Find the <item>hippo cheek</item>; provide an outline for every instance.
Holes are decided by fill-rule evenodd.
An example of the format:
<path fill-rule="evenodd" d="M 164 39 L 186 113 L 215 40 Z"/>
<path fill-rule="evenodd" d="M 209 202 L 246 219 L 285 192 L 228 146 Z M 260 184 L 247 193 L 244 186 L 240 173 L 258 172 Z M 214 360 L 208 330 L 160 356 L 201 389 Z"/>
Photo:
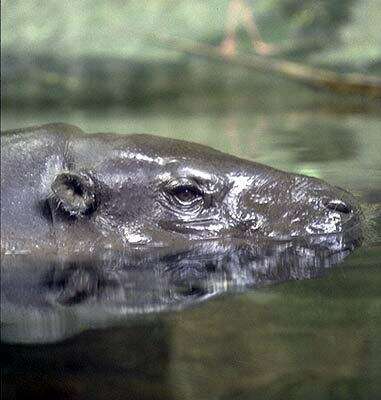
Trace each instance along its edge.
<path fill-rule="evenodd" d="M 222 221 L 211 219 L 205 218 L 207 219 L 198 219 L 193 221 L 175 220 L 161 220 L 159 224 L 159 228 L 167 232 L 171 232 L 174 234 L 180 234 L 197 239 L 210 238 L 217 238 L 222 236 L 226 236 L 228 232 L 227 224 Z"/>
<path fill-rule="evenodd" d="M 242 195 L 234 209 L 232 216 L 235 222 L 237 229 L 243 232 L 247 235 L 259 235 L 264 233 L 271 224 L 272 215 L 276 217 L 276 215 L 280 210 L 273 205 L 273 196 L 261 194 L 255 191 L 248 191 Z"/>
<path fill-rule="evenodd" d="M 237 212 L 234 213 L 233 218 L 233 224 L 235 236 L 247 236 L 256 235 L 260 234 L 267 223 L 268 219 L 263 212 L 259 208 L 255 207 L 239 207 Z"/>

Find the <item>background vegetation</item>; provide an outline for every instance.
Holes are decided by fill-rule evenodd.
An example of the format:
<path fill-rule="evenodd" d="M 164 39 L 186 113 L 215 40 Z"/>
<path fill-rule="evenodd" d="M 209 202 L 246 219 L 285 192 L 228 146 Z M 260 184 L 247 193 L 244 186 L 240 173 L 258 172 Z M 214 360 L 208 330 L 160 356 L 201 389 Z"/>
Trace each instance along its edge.
<path fill-rule="evenodd" d="M 177 51 L 177 47 L 163 42 L 162 38 L 173 38 L 217 46 L 224 41 L 231 0 L 191 1 L 174 0 L 128 1 L 78 0 L 67 2 L 52 0 L 48 2 L 37 0 L 4 0 L 1 5 L 2 16 L 1 37 L 2 103 L 8 107 L 75 106 L 116 106 L 140 107 L 160 103 L 188 102 L 193 98 L 207 97 L 222 102 L 232 95 L 250 99 L 260 96 L 266 104 L 272 104 L 275 95 L 287 96 L 290 88 L 286 79 L 275 78 L 273 74 L 210 61 Z M 339 1 L 321 0 L 252 0 L 245 2 L 264 41 L 275 49 L 274 57 L 340 72 L 356 72 L 381 75 L 381 8 L 378 0 L 343 0 Z M 242 11 L 236 14 L 238 54 L 255 55 L 250 36 L 244 24 L 244 16 Z M 301 89 L 295 101 L 310 96 Z"/>

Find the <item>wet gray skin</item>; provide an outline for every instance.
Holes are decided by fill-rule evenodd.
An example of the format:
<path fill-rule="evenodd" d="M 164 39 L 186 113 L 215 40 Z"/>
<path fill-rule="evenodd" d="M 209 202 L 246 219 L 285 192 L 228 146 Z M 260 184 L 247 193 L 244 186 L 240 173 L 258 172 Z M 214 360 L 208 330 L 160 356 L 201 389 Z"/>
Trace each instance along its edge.
<path fill-rule="evenodd" d="M 359 224 L 360 210 L 353 196 L 345 191 L 314 178 L 284 172 L 250 161 L 241 159 L 198 144 L 146 135 L 122 135 L 105 133 L 87 134 L 76 127 L 64 124 L 53 124 L 4 132 L 1 139 L 1 225 L 2 253 L 57 252 L 67 253 L 150 245 L 163 246 L 181 240 L 200 240 L 232 237 L 250 239 L 267 238 L 286 239 L 292 237 L 339 233 Z"/>

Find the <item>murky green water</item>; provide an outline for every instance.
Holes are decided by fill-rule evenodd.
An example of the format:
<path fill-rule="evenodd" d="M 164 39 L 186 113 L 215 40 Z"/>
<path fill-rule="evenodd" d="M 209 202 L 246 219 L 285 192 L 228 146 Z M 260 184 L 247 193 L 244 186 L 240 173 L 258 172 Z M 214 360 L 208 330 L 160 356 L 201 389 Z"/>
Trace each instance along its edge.
<path fill-rule="evenodd" d="M 106 399 L 132 398 L 151 399 L 376 399 L 381 396 L 381 247 L 378 239 L 373 244 L 358 250 L 323 278 L 312 280 L 300 280 L 234 294 L 225 294 L 188 309 L 133 319 L 102 330 L 86 331 L 65 341 L 43 345 L 1 344 L 5 398 Z M 348 189 L 370 204 L 379 204 L 381 200 L 381 117 L 378 113 L 336 112 L 308 109 L 294 111 L 258 112 L 254 110 L 219 112 L 200 112 L 160 110 L 139 113 L 122 110 L 106 112 L 92 111 L 31 113 L 2 112 L 2 129 L 52 122 L 66 122 L 75 124 L 87 131 L 145 132 L 196 141 L 246 158 L 250 158 L 285 170 L 313 175 Z M 379 223 L 375 230 L 381 231 Z"/>

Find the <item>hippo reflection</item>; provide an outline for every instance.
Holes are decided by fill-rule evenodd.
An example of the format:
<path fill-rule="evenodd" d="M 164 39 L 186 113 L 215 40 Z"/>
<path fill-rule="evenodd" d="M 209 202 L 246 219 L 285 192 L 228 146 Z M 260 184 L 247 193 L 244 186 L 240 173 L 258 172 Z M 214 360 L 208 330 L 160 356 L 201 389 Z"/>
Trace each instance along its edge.
<path fill-rule="evenodd" d="M 2 335 L 3 340 L 13 342 L 42 342 L 59 340 L 85 329 L 103 326 L 111 326 L 117 322 L 128 321 L 133 316 L 187 307 L 228 291 L 244 290 L 296 279 L 310 279 L 324 275 L 328 268 L 338 263 L 357 245 L 358 233 L 352 230 L 344 233 L 317 236 L 308 241 L 304 240 L 278 241 L 270 240 L 255 244 L 250 241 L 234 240 L 195 241 L 181 247 L 159 248 L 142 251 L 141 249 L 129 252 L 107 252 L 88 257 L 36 257 L 29 255 L 10 255 L 3 258 L 1 283 Z"/>
<path fill-rule="evenodd" d="M 353 197 L 347 192 L 314 178 L 283 172 L 251 161 L 243 160 L 197 144 L 145 135 L 86 134 L 76 127 L 63 124 L 53 124 L 6 132 L 2 135 L 1 214 L 2 253 L 9 254 L 47 252 L 70 254 L 74 252 L 91 252 L 101 249 L 119 249 L 134 246 L 167 246 L 174 242 L 224 238 L 247 238 L 270 237 L 281 239 L 314 235 L 341 233 L 359 224 L 360 210 Z"/>

